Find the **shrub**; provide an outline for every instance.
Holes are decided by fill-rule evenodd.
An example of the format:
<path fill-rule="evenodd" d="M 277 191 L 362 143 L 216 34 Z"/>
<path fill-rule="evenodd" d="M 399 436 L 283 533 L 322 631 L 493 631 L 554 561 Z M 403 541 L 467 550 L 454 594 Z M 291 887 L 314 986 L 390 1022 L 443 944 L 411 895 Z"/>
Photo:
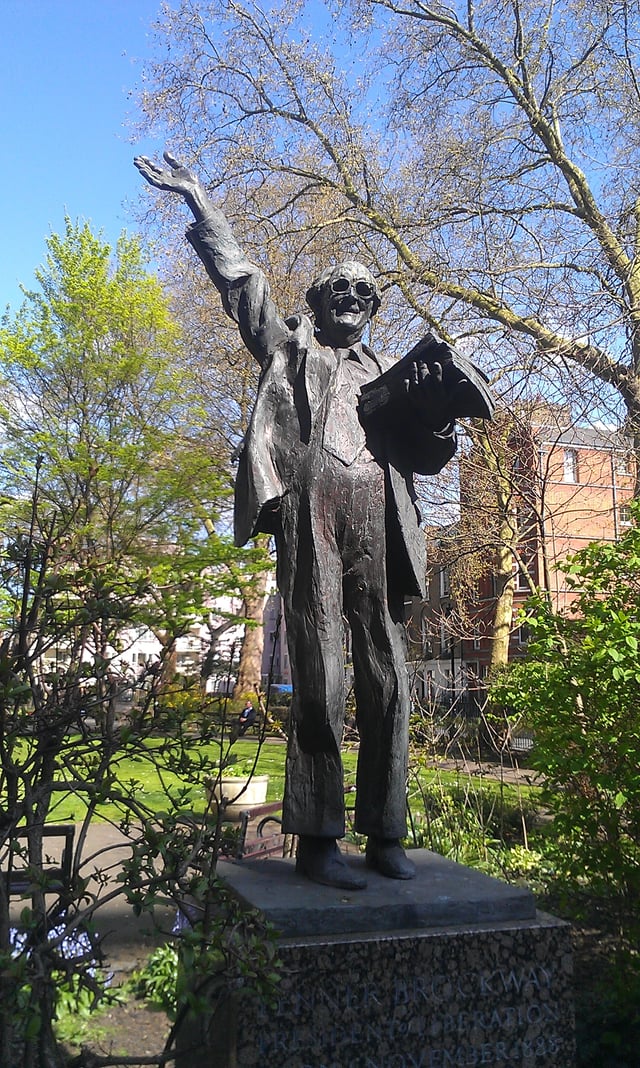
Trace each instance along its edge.
<path fill-rule="evenodd" d="M 525 715 L 535 732 L 535 751 L 531 761 L 544 777 L 544 799 L 555 814 L 551 838 L 555 845 L 554 859 L 560 875 L 607 902 L 622 930 L 632 937 L 639 931 L 640 867 L 640 662 L 640 530 L 633 525 L 616 544 L 592 544 L 571 558 L 564 568 L 575 597 L 571 613 L 556 613 L 541 599 L 530 602 L 527 618 L 533 637 L 527 660 L 514 666 L 493 682 L 492 698 L 517 715 Z"/>
<path fill-rule="evenodd" d="M 179 955 L 176 947 L 169 943 L 156 949 L 142 968 L 134 972 L 129 983 L 129 988 L 135 996 L 145 1000 L 154 1007 L 163 1010 L 171 1019 L 175 1019 L 177 1000 L 177 990 Z"/>

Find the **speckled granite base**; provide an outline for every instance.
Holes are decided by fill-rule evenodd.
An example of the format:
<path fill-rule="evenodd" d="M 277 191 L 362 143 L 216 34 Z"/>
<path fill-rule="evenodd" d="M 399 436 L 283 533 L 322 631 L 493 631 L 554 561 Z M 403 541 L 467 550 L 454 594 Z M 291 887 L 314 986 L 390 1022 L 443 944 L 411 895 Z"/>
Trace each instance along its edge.
<path fill-rule="evenodd" d="M 574 1061 L 571 942 L 569 926 L 545 914 L 499 922 L 459 922 L 445 926 L 422 925 L 421 929 L 394 929 L 394 909 L 389 906 L 387 931 L 292 936 L 280 939 L 281 977 L 276 1005 L 267 1007 L 243 995 L 232 997 L 214 1019 L 193 1021 L 182 1038 L 177 1068 L 477 1068 L 572 1068 Z M 467 869 L 459 868 L 460 886 L 468 891 Z M 450 872 L 450 892 L 455 897 L 456 872 Z M 500 898 L 503 884 L 495 883 Z"/>
<path fill-rule="evenodd" d="M 570 1068 L 574 1061 L 569 928 L 550 917 L 540 916 L 537 921 L 505 924 L 496 928 L 440 929 L 401 937 L 311 940 L 302 945 L 286 939 L 281 948 L 283 971 L 277 1006 L 268 1012 L 255 1005 L 237 1030 L 237 1068 L 286 1066 L 292 1068 L 470 1068 L 482 1065 L 499 1068 Z"/>

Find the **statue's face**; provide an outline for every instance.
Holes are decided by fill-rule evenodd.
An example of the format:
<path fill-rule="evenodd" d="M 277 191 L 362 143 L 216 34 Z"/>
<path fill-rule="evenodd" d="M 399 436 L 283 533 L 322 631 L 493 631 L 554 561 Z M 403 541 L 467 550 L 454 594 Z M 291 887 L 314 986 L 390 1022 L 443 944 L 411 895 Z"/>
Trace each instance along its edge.
<path fill-rule="evenodd" d="M 321 290 L 320 327 L 323 335 L 329 342 L 337 347 L 345 347 L 360 340 L 371 317 L 375 295 L 371 277 L 364 277 L 357 269 L 357 265 L 347 264 L 338 264 Z"/>

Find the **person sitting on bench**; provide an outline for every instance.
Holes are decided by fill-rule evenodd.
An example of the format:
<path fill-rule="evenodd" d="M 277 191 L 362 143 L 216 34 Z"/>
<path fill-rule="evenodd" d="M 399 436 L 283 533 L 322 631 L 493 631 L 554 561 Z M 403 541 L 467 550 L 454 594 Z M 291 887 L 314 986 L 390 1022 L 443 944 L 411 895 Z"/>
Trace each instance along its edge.
<path fill-rule="evenodd" d="M 257 717 L 256 711 L 252 704 L 251 700 L 247 699 L 245 706 L 240 713 L 238 720 L 238 736 L 241 737 L 255 724 Z"/>

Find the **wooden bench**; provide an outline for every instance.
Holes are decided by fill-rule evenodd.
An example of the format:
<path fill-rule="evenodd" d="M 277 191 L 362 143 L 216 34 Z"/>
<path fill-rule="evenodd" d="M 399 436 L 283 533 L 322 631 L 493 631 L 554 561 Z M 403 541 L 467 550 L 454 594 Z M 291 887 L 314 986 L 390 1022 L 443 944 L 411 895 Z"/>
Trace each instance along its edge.
<path fill-rule="evenodd" d="M 16 830 L 8 844 L 7 869 L 3 874 L 6 879 L 7 893 L 10 897 L 27 897 L 37 885 L 45 895 L 57 895 L 58 901 L 53 910 L 54 915 L 62 912 L 68 904 L 71 896 L 72 869 L 75 826 L 71 824 L 47 824 L 41 828 L 42 840 L 58 840 L 62 845 L 56 850 L 59 860 L 45 854 L 41 871 L 29 864 L 23 854 L 19 841 L 27 838 L 27 829 L 21 827 Z M 16 860 L 20 861 L 16 867 Z"/>
<path fill-rule="evenodd" d="M 239 821 L 225 824 L 237 828 L 234 844 L 228 851 L 222 850 L 223 854 L 237 860 L 248 859 L 260 859 L 276 855 L 283 857 L 293 855 L 294 847 L 294 836 L 282 834 L 281 821 L 282 800 L 247 807 L 241 814 Z"/>
<path fill-rule="evenodd" d="M 262 733 L 263 723 L 263 718 L 261 712 L 257 712 L 254 721 L 242 731 L 237 720 L 231 725 L 229 736 L 230 744 L 234 744 L 239 738 L 245 738 L 250 735 L 260 738 Z"/>
<path fill-rule="evenodd" d="M 242 812 L 239 823 L 234 824 L 239 828 L 234 848 L 222 854 L 238 860 L 247 859 L 260 859 L 271 856 L 291 857 L 295 854 L 296 836 L 282 834 L 281 821 L 282 800 L 249 807 Z M 345 815 L 348 828 L 353 830 L 355 794 L 355 786 L 346 786 L 345 791 Z"/>

